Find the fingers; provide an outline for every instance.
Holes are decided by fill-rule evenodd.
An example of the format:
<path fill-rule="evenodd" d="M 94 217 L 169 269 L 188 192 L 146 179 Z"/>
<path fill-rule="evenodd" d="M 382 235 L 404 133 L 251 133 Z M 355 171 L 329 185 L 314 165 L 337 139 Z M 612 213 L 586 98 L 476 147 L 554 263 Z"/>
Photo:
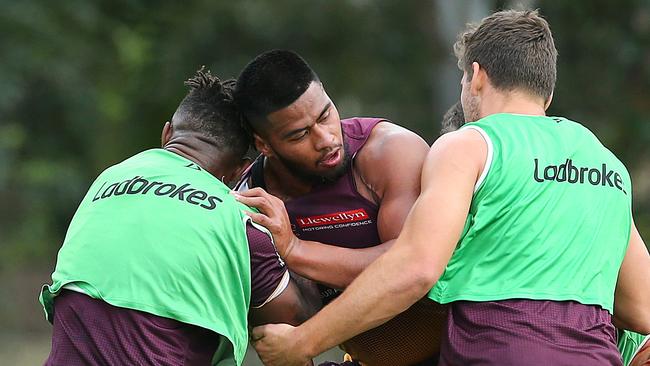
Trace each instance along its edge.
<path fill-rule="evenodd" d="M 267 214 L 275 210 L 284 210 L 284 203 L 279 199 L 260 188 L 254 188 L 244 192 L 237 192 L 231 191 L 236 200 L 246 205 L 257 208 L 259 210 Z"/>
<path fill-rule="evenodd" d="M 258 187 L 254 187 L 245 191 L 239 192 L 234 192 L 233 190 L 234 193 L 240 196 L 247 197 L 272 197 L 272 195 L 271 195 L 262 188 Z"/>
<path fill-rule="evenodd" d="M 247 206 L 254 207 L 263 212 L 269 212 L 273 207 L 269 199 L 265 197 L 246 197 L 242 196 L 234 195 L 237 201 Z"/>
<path fill-rule="evenodd" d="M 274 227 L 273 222 L 269 217 L 261 213 L 257 213 L 249 211 L 246 211 L 246 214 L 251 218 L 254 223 L 261 225 L 265 227 L 270 231 L 273 232 Z"/>
<path fill-rule="evenodd" d="M 266 326 L 260 326 L 253 328 L 253 329 L 251 333 L 251 340 L 252 342 L 256 342 L 264 338 L 266 331 Z"/>

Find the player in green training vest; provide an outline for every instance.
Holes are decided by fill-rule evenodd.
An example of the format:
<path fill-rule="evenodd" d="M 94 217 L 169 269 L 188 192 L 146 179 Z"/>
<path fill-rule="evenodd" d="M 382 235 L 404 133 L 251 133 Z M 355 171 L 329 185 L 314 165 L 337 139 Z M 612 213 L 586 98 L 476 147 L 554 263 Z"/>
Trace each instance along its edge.
<path fill-rule="evenodd" d="M 391 318 L 428 293 L 433 300 L 450 304 L 446 339 L 442 344 L 439 365 L 622 365 L 613 322 L 619 327 L 646 334 L 650 331 L 650 256 L 631 218 L 631 180 L 623 164 L 585 127 L 570 120 L 545 116 L 555 86 L 557 53 L 548 23 L 534 11 L 499 11 L 461 34 L 455 48 L 463 74 L 461 100 L 468 126 L 440 137 L 433 145 L 423 168 L 421 193 L 392 248 L 367 268 L 338 298 L 298 328 L 277 323 L 255 328 L 252 336 L 259 354 L 267 365 L 301 365 L 314 354 Z"/>
<path fill-rule="evenodd" d="M 235 201 L 225 183 L 236 178 L 247 165 L 244 156 L 251 142 L 232 100 L 232 81 L 222 82 L 202 69 L 189 81 L 190 91 L 180 104 L 171 121 L 165 124 L 162 133 L 162 148 L 147 150 L 105 170 L 93 183 L 74 216 L 59 254 L 51 285 L 43 286 L 40 298 L 48 320 L 54 324 L 52 351 L 46 365 L 125 365 L 129 364 L 172 365 L 241 365 L 248 342 L 248 315 L 259 323 L 286 321 L 297 323 L 307 315 L 297 290 L 277 253 L 267 232 L 251 223 L 245 212 L 250 209 Z"/>
<path fill-rule="evenodd" d="M 646 336 L 636 333 L 628 331 L 619 331 L 617 333 L 617 345 L 623 359 L 624 366 L 633 365 L 631 366 L 640 365 L 642 361 L 647 361 L 650 356 L 650 348 L 647 349 L 647 354 L 638 351 L 643 349 L 647 341 L 650 336 Z M 442 134 L 455 131 L 465 125 L 465 121 L 460 101 L 451 106 L 443 118 L 441 133 Z"/>

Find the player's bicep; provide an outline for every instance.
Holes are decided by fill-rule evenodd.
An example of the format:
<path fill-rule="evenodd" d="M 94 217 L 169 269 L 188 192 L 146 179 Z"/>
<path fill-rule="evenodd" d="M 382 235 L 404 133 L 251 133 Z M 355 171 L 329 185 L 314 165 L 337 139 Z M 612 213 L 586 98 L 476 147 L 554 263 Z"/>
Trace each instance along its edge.
<path fill-rule="evenodd" d="M 251 301 L 249 315 L 252 325 L 280 322 L 294 324 L 298 324 L 305 320 L 317 310 L 311 306 L 314 301 L 307 301 L 304 288 L 306 284 L 302 284 L 300 288 L 291 277 L 289 272 L 277 253 L 269 234 L 248 221 L 247 226 L 247 234 L 251 259 Z"/>
<path fill-rule="evenodd" d="M 381 179 L 383 190 L 378 215 L 378 230 L 382 242 L 397 238 L 402 228 L 407 216 L 420 193 L 420 181 L 423 164 L 429 150 L 428 144 L 418 136 L 411 132 L 398 134 L 386 140 L 381 148 L 381 168 L 375 168 L 375 174 L 379 175 L 378 179 Z"/>
<path fill-rule="evenodd" d="M 453 251 L 459 238 L 467 216 L 473 195 L 474 187 L 486 156 L 486 144 L 477 132 L 454 132 L 440 138 L 431 149 L 423 168 L 422 177 L 422 191 L 411 212 L 400 236 L 395 246 L 405 250 L 424 266 L 419 270 L 435 281 L 442 272 Z"/>
<path fill-rule="evenodd" d="M 257 308 L 251 308 L 249 315 L 251 326 L 255 326 L 272 323 L 285 323 L 293 325 L 299 325 L 313 315 L 315 309 L 310 308 L 302 297 L 302 293 L 294 281 L 289 279 L 287 285 L 280 294 L 262 306 Z"/>

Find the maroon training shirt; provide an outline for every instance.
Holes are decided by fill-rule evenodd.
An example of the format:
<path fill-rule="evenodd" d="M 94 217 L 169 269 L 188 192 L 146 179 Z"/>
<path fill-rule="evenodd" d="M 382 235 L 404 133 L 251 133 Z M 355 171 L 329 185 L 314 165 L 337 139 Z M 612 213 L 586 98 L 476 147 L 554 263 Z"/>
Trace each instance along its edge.
<path fill-rule="evenodd" d="M 381 244 L 377 227 L 378 206 L 359 194 L 356 186 L 353 169 L 354 161 L 356 154 L 365 144 L 373 128 L 380 122 L 386 120 L 377 118 L 350 118 L 341 121 L 346 150 L 346 155 L 350 156 L 352 160 L 344 174 L 334 181 L 316 185 L 309 193 L 299 197 L 295 197 L 284 203 L 291 222 L 293 231 L 299 238 L 347 248 L 366 248 Z M 263 172 L 264 160 L 262 155 L 252 165 L 242 178 L 236 189 L 241 190 L 256 187 L 266 188 Z M 339 291 L 319 284 L 324 305 L 338 295 Z"/>

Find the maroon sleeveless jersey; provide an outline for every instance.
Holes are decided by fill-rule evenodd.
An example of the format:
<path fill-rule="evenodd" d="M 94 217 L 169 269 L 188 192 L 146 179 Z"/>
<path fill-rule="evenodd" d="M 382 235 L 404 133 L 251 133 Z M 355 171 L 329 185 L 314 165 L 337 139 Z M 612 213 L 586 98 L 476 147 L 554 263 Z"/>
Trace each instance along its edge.
<path fill-rule="evenodd" d="M 366 248 L 381 244 L 377 227 L 377 215 L 379 207 L 358 193 L 354 177 L 353 167 L 356 155 L 366 142 L 373 128 L 380 122 L 386 120 L 379 118 L 351 118 L 341 120 L 345 150 L 345 154 L 350 157 L 350 161 L 344 173 L 336 180 L 315 185 L 309 193 L 292 199 L 285 203 L 293 231 L 299 238 L 347 248 Z M 267 188 L 264 179 L 264 156 L 260 156 L 246 172 L 235 189 L 240 190 L 256 187 Z M 323 303 L 329 303 L 339 292 L 319 284 Z"/>
<path fill-rule="evenodd" d="M 343 175 L 334 181 L 315 185 L 310 193 L 290 199 L 285 204 L 295 235 L 301 239 L 320 242 L 326 244 L 350 248 L 365 248 L 381 244 L 377 227 L 378 206 L 359 194 L 356 187 L 353 169 L 356 154 L 364 145 L 376 124 L 386 119 L 372 118 L 352 118 L 341 120 L 346 155 L 351 157 L 351 161 Z M 256 187 L 266 188 L 263 172 L 263 156 L 259 156 L 242 178 L 236 189 L 241 190 Z M 324 303 L 331 301 L 338 291 L 320 285 Z"/>
<path fill-rule="evenodd" d="M 290 199 L 285 204 L 294 232 L 299 238 L 349 248 L 365 248 L 380 244 L 377 226 L 378 206 L 359 194 L 356 187 L 353 170 L 353 162 L 357 152 L 362 148 L 376 124 L 385 120 L 376 118 L 350 118 L 341 121 L 347 155 L 351 157 L 351 161 L 343 175 L 335 181 L 315 185 L 310 193 Z M 242 179 L 242 183 L 250 179 L 251 187 L 266 187 L 263 174 L 263 157 L 259 157 Z"/>
<path fill-rule="evenodd" d="M 372 130 L 383 119 L 369 118 L 352 118 L 341 121 L 345 144 L 346 154 L 351 157 L 351 161 L 343 175 L 333 182 L 316 185 L 309 194 L 293 198 L 285 203 L 292 225 L 293 230 L 298 238 L 349 248 L 365 248 L 380 244 L 377 226 L 378 206 L 360 195 L 357 190 L 353 170 L 353 162 L 357 153 L 363 146 L 367 140 Z"/>

